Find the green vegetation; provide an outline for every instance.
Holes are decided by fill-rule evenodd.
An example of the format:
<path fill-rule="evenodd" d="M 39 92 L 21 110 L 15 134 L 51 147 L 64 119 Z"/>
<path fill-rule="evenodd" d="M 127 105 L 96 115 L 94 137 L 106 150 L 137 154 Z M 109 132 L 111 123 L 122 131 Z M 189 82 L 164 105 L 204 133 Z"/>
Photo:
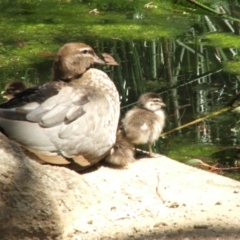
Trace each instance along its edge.
<path fill-rule="evenodd" d="M 200 143 L 196 144 L 191 138 L 181 137 L 175 137 L 170 143 L 166 151 L 168 157 L 172 158 L 184 163 L 193 158 L 205 159 L 212 160 L 208 157 L 214 152 L 217 151 L 217 147 L 214 145 L 206 144 L 202 144 Z"/>
<path fill-rule="evenodd" d="M 208 34 L 203 36 L 203 41 L 205 45 L 210 45 L 208 46 L 216 47 L 218 51 L 222 53 L 224 51 L 221 49 L 227 49 L 231 48 L 238 49 L 240 48 L 240 40 L 239 36 L 231 34 L 232 33 L 221 33 L 217 32 L 219 33 L 214 33 Z M 225 60 L 223 64 L 224 68 L 225 71 L 230 72 L 236 74 L 240 74 L 240 60 L 238 56 L 234 56 L 234 61 L 232 61 L 228 60 L 233 57 L 230 51 L 224 56 L 223 55 L 223 60 Z"/>
<path fill-rule="evenodd" d="M 0 90 L 4 87 L 7 82 L 15 80 L 24 80 L 31 79 L 32 84 L 48 81 L 51 77 L 51 69 L 54 55 L 60 46 L 67 42 L 76 41 L 80 41 L 90 43 L 97 51 L 101 41 L 129 41 L 142 39 L 146 40 L 159 38 L 164 36 L 171 37 L 181 34 L 189 28 L 192 21 L 188 15 L 183 17 L 182 11 L 172 14 L 172 6 L 170 1 L 156 1 L 148 8 L 144 5 L 150 2 L 146 0 L 121 0 L 117 1 L 105 0 L 92 0 L 88 1 L 84 0 L 61 0 L 18 0 L 14 1 L 4 0 L 0 4 L 1 17 L 0 26 L 0 32 L 2 33 L 0 37 Z M 28 73 L 36 70 L 37 72 L 33 78 Z"/>
<path fill-rule="evenodd" d="M 225 69 L 226 71 L 236 74 L 240 74 L 240 59 L 238 58 L 236 58 L 235 61 L 228 61 L 224 63 Z"/>
<path fill-rule="evenodd" d="M 217 32 L 219 33 L 213 33 L 205 35 L 204 34 L 203 40 L 207 41 L 209 45 L 217 47 L 226 48 L 240 48 L 240 40 L 239 36 L 228 33 L 221 33 Z"/>
<path fill-rule="evenodd" d="M 48 52 L 55 53 L 61 44 L 72 41 L 84 41 L 88 39 L 119 39 L 124 40 L 149 39 L 158 38 L 163 36 L 172 37 L 182 33 L 188 29 L 190 25 L 186 18 L 182 18 L 182 13 L 175 13 L 174 16 L 170 10 L 170 4 L 166 5 L 166 1 L 155 1 L 157 8 L 143 8 L 148 1 L 130 1 L 126 0 L 122 1 L 104 1 L 67 1 L 47 0 L 43 1 L 35 0 L 23 0 L 21 1 L 1 1 L 0 5 L 1 17 L 0 31 L 2 32 L 0 39 L 0 57 L 1 67 L 6 67 L 12 64 L 19 65 L 17 64 L 28 66 L 43 61 L 43 57 L 39 54 L 42 52 Z M 97 8 L 97 12 L 91 11 Z M 180 27 L 175 27 L 177 23 Z"/>

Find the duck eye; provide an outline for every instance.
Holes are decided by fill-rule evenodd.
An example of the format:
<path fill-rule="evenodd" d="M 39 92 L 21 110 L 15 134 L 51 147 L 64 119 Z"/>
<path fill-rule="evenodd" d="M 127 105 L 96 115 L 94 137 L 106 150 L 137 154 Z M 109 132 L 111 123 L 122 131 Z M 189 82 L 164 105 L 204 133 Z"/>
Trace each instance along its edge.
<path fill-rule="evenodd" d="M 87 54 L 88 52 L 89 51 L 85 49 L 85 50 L 80 51 L 84 54 Z"/>

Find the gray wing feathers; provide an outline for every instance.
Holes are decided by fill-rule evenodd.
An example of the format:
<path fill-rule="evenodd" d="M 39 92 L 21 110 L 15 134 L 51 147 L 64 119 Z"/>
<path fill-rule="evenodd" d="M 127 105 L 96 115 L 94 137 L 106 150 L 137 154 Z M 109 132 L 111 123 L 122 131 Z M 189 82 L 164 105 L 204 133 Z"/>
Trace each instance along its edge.
<path fill-rule="evenodd" d="M 69 118 L 69 114 L 71 116 L 75 116 L 81 114 L 82 111 L 83 113 L 81 117 L 74 118 L 77 119 L 69 124 L 62 124 L 62 125 L 59 131 L 59 137 L 62 138 L 68 138 L 75 135 L 79 135 L 86 140 L 86 138 L 91 136 L 92 134 L 96 134 L 102 127 L 106 125 L 104 121 L 105 118 L 102 118 L 102 116 L 107 115 L 109 111 L 109 103 L 107 99 L 102 95 L 97 93 L 91 94 L 88 93 L 88 101 L 82 108 L 80 112 L 79 109 L 76 111 L 69 110 L 69 111 L 66 116 Z"/>
<path fill-rule="evenodd" d="M 61 90 L 58 94 L 50 98 L 38 106 L 34 109 L 27 113 L 26 118 L 27 120 L 32 122 L 39 123 L 41 127 L 47 128 L 54 127 L 59 125 L 59 129 L 58 136 L 63 139 L 70 138 L 76 135 L 83 138 L 90 137 L 97 132 L 103 127 L 109 125 L 109 119 L 103 117 L 108 115 L 110 110 L 110 104 L 109 100 L 102 94 L 98 92 L 94 89 L 90 87 L 81 86 L 83 87 L 76 89 L 73 87 L 66 87 Z"/>
<path fill-rule="evenodd" d="M 81 104 L 87 102 L 86 99 L 87 98 L 85 94 L 81 94 L 77 95 L 72 87 L 66 87 L 60 91 L 58 95 L 53 96 L 31 111 L 25 116 L 28 121 L 40 123 L 39 124 L 44 127 L 51 127 L 56 126 L 64 122 L 69 123 L 84 114 Z"/>
<path fill-rule="evenodd" d="M 30 102 L 32 103 L 25 104 L 25 105 L 20 107 L 16 107 L 16 112 L 28 113 L 29 112 L 37 108 L 40 104 L 36 102 Z"/>

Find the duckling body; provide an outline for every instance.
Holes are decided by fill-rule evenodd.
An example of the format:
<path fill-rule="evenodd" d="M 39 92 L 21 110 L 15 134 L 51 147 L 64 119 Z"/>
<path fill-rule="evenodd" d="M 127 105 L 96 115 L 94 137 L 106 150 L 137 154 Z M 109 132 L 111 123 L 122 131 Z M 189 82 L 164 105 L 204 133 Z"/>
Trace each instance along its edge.
<path fill-rule="evenodd" d="M 162 108 L 166 105 L 162 102 L 162 98 L 158 94 L 152 93 L 147 93 L 140 96 L 137 106 L 127 112 L 125 117 L 122 121 L 125 134 L 128 141 L 135 145 L 140 144 L 148 144 L 149 148 L 150 156 L 154 158 L 154 154 L 152 150 L 152 145 L 159 137 L 164 127 L 165 123 L 165 114 Z"/>
<path fill-rule="evenodd" d="M 106 159 L 107 162 L 118 167 L 123 167 L 135 161 L 134 154 L 134 147 L 126 138 L 121 130 L 120 129 L 117 133 L 116 142 L 110 152 Z"/>
<path fill-rule="evenodd" d="M 92 48 L 87 45 L 80 43 L 65 44 L 60 50 L 55 60 L 54 67 L 54 81 L 40 86 L 27 89 L 8 102 L 0 105 L 0 127 L 7 136 L 14 140 L 46 162 L 57 164 L 69 164 L 73 161 L 83 167 L 89 166 L 104 158 L 109 152 L 115 142 L 120 110 L 119 95 L 114 84 L 105 73 L 98 69 L 90 68 L 93 63 L 103 64 L 104 62 L 97 57 Z"/>
<path fill-rule="evenodd" d="M 10 99 L 11 99 L 17 95 L 15 94 L 17 94 L 22 91 L 26 89 L 27 87 L 25 83 L 20 81 L 15 81 L 8 83 L 5 88 L 1 93 L 3 97 L 9 100 Z"/>

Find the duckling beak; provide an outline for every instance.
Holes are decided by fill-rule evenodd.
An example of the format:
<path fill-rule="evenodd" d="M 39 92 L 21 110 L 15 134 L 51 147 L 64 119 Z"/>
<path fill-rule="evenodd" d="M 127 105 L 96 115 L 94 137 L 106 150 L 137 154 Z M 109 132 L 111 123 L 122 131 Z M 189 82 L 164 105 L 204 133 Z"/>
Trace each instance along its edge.
<path fill-rule="evenodd" d="M 8 99 L 8 95 L 7 97 L 8 93 L 7 95 L 6 91 L 3 91 L 1 92 L 2 98 L 7 99 Z"/>
<path fill-rule="evenodd" d="M 167 106 L 163 103 L 161 103 L 161 107 L 163 107 L 163 108 Z"/>

